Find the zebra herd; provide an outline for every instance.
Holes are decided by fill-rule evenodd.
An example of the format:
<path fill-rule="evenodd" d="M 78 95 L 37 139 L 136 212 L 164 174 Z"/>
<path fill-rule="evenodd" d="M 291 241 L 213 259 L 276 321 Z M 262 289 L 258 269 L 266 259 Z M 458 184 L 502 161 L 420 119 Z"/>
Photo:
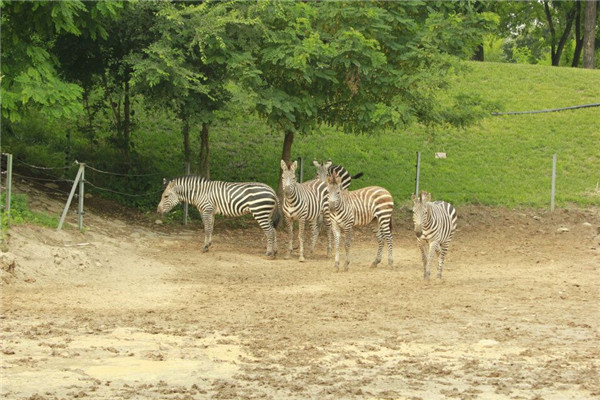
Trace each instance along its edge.
<path fill-rule="evenodd" d="M 286 223 L 289 239 L 285 258 L 290 258 L 293 250 L 293 221 L 298 220 L 299 261 L 305 261 L 305 256 L 310 257 L 314 250 L 321 225 L 325 225 L 328 237 L 327 256 L 335 249 L 335 269 L 339 272 L 341 233 L 345 234 L 345 271 L 349 269 L 351 236 L 353 227 L 367 225 L 376 220 L 375 234 L 378 241 L 378 252 L 370 267 L 375 267 L 381 262 L 384 245 L 387 245 L 389 266 L 393 268 L 392 245 L 392 225 L 393 197 L 384 187 L 371 186 L 352 191 L 348 190 L 352 180 L 361 177 L 362 172 L 353 176 L 344 168 L 329 161 L 320 163 L 316 159 L 313 163 L 317 170 L 316 178 L 299 184 L 296 179 L 297 162 L 288 163 L 281 159 L 281 185 L 283 192 L 281 202 L 272 188 L 263 183 L 251 182 L 238 183 L 207 180 L 198 176 L 185 176 L 163 181 L 164 189 L 157 211 L 161 214 L 167 213 L 182 201 L 194 206 L 200 211 L 204 225 L 205 237 L 202 251 L 206 253 L 211 245 L 215 214 L 230 216 L 252 215 L 267 237 L 267 256 L 275 258 L 278 249 L 275 229 L 283 214 Z M 450 241 L 456 228 L 456 211 L 451 204 L 441 201 L 431 202 L 431 194 L 424 191 L 417 195 L 412 194 L 414 230 L 422 257 L 425 279 L 429 279 L 433 258 L 438 254 L 438 278 L 442 278 L 442 269 Z M 312 236 L 306 254 L 304 244 L 304 230 L 307 223 Z"/>

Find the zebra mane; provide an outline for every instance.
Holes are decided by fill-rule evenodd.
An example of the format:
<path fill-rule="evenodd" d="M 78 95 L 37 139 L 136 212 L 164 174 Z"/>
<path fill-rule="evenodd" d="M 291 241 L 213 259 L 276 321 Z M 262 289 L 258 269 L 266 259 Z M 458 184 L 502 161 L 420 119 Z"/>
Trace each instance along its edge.
<path fill-rule="evenodd" d="M 180 184 L 186 181 L 186 180 L 190 180 L 199 181 L 200 183 L 204 182 L 208 182 L 209 180 L 202 176 L 198 175 L 183 175 L 185 176 L 181 176 L 173 178 L 169 180 L 163 178 L 163 190 L 172 183 L 179 184 Z"/>

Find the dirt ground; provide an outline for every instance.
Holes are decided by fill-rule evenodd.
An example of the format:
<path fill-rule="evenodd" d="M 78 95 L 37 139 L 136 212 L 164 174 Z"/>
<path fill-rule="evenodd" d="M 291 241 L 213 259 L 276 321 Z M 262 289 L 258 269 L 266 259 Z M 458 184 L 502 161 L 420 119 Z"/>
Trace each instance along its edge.
<path fill-rule="evenodd" d="M 322 234 L 315 258 L 302 263 L 281 258 L 287 238 L 281 226 L 278 231 L 280 253 L 276 261 L 264 258 L 266 240 L 252 219 L 237 229 L 225 219 L 218 219 L 210 253 L 201 253 L 202 234 L 199 225 L 155 224 L 153 215 L 137 218 L 87 209 L 84 234 L 73 228 L 60 231 L 32 226 L 13 226 L 7 239 L 8 252 L 2 253 L 1 378 L 0 396 L 4 399 L 441 399 L 600 399 L 600 208 L 547 211 L 468 207 L 458 209 L 458 230 L 451 245 L 443 280 L 425 282 L 407 208 L 398 211 L 394 223 L 394 254 L 396 269 L 391 271 L 385 262 L 375 270 L 368 267 L 376 252 L 376 241 L 370 229 L 359 229 L 354 238 L 349 272 L 334 273 L 332 260 L 326 258 Z M 30 193 L 32 209 L 59 214 L 63 205 L 27 187 L 20 188 Z"/>

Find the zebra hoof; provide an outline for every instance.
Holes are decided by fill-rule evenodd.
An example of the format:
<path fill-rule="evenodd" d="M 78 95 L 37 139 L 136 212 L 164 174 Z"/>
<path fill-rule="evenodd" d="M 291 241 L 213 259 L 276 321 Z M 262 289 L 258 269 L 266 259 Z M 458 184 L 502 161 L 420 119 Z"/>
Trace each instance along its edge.
<path fill-rule="evenodd" d="M 291 258 L 291 254 L 289 253 L 285 255 L 284 258 L 285 260 L 289 260 Z"/>
<path fill-rule="evenodd" d="M 299 262 L 305 262 L 305 257 L 304 256 L 300 256 L 299 258 Z"/>
<path fill-rule="evenodd" d="M 209 246 L 205 246 L 202 248 L 202 252 L 204 253 L 208 252 L 209 248 Z"/>

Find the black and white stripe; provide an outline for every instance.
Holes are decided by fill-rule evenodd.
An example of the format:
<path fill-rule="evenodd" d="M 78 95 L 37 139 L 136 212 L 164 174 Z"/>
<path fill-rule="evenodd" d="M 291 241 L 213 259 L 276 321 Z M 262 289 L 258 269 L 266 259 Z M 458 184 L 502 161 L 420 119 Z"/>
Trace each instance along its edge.
<path fill-rule="evenodd" d="M 447 253 L 450 242 L 456 229 L 457 216 L 455 208 L 449 203 L 442 201 L 431 202 L 431 194 L 423 190 L 419 196 L 412 194 L 413 206 L 413 212 L 414 230 L 417 237 L 418 245 L 421 252 L 424 270 L 424 278 L 429 280 L 431 265 L 436 254 L 438 254 L 438 278 L 442 278 L 443 263 Z M 427 245 L 429 246 L 428 251 L 424 251 Z"/>
<path fill-rule="evenodd" d="M 378 242 L 378 250 L 377 255 L 371 266 L 376 267 L 381 261 L 384 242 L 387 242 L 388 252 L 388 265 L 393 268 L 392 244 L 392 221 L 393 199 L 388 190 L 378 186 L 372 186 L 352 191 L 343 190 L 341 178 L 334 173 L 328 179 L 328 187 L 330 207 L 330 218 L 334 237 L 335 251 L 335 268 L 339 271 L 339 246 L 342 229 L 346 236 L 345 248 L 346 252 L 345 270 L 348 270 L 350 259 L 349 255 L 352 229 L 353 227 L 367 225 L 376 219 L 377 227 L 375 231 Z"/>
<path fill-rule="evenodd" d="M 347 190 L 351 183 L 352 179 L 358 179 L 364 174 L 361 172 L 353 176 L 342 166 L 333 164 L 331 160 L 324 162 L 320 163 L 314 159 L 313 164 L 317 169 L 316 179 L 318 179 L 324 182 L 327 182 L 327 178 L 334 173 L 341 178 L 341 183 L 342 189 Z"/>
<path fill-rule="evenodd" d="M 297 166 L 297 160 L 289 165 L 281 159 L 283 197 L 282 206 L 283 214 L 285 218 L 288 230 L 289 241 L 288 246 L 288 252 L 286 258 L 290 257 L 293 250 L 293 221 L 298 219 L 299 225 L 299 230 L 298 234 L 299 244 L 299 260 L 304 261 L 304 227 L 306 222 L 309 222 L 312 234 L 308 255 L 311 255 L 317 240 L 319 229 L 318 222 L 322 215 L 328 225 L 329 216 L 327 188 L 327 184 L 316 179 L 302 183 L 298 183 L 296 179 L 295 173 Z"/>
<path fill-rule="evenodd" d="M 202 251 L 206 252 L 211 244 L 214 221 L 214 214 L 236 217 L 251 213 L 267 237 L 267 256 L 275 257 L 277 249 L 276 233 L 275 229 L 281 216 L 279 209 L 279 203 L 274 190 L 264 183 L 240 183 L 217 181 L 211 181 L 199 176 L 183 176 L 167 182 L 160 202 L 156 211 L 162 214 L 167 212 L 182 201 L 193 205 L 200 211 L 204 223 L 205 239 Z"/>

